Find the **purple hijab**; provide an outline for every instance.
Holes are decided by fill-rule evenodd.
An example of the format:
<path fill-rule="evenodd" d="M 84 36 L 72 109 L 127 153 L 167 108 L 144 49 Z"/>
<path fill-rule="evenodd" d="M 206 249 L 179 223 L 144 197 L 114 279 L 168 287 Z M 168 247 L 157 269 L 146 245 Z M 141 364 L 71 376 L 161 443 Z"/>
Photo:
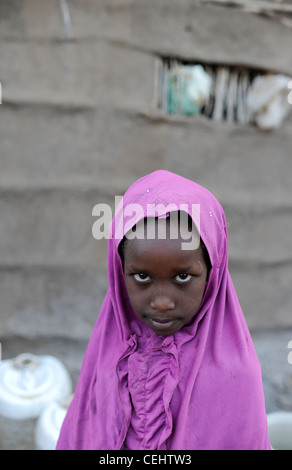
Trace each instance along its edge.
<path fill-rule="evenodd" d="M 159 336 L 147 327 L 134 312 L 128 299 L 118 245 L 127 228 L 138 221 L 126 216 L 120 204 L 113 221 L 113 232 L 120 236 L 110 238 L 108 244 L 108 267 L 109 287 L 85 355 L 77 387 L 60 433 L 57 449 L 82 449 L 123 450 L 128 449 L 161 450 L 222 449 L 270 449 L 260 367 L 254 348 L 228 269 L 228 241 L 225 217 L 222 207 L 210 192 L 196 183 L 165 170 L 158 170 L 135 182 L 123 196 L 123 209 L 129 204 L 137 204 L 144 209 L 137 213 L 136 220 L 150 214 L 145 212 L 148 204 L 160 205 L 159 217 L 167 215 L 164 210 L 170 203 L 191 205 L 200 203 L 200 235 L 208 251 L 212 267 L 209 275 L 208 282 L 200 308 L 191 322 L 173 335 L 165 337 Z"/>

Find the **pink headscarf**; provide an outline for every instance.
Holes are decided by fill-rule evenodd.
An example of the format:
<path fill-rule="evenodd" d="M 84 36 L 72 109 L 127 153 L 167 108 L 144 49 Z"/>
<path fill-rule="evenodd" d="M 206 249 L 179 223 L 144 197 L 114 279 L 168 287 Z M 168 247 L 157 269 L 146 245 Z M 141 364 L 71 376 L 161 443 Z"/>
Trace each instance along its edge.
<path fill-rule="evenodd" d="M 160 205 L 160 216 L 164 216 L 163 209 L 171 203 L 192 205 L 200 203 L 200 235 L 208 251 L 212 267 L 203 299 L 199 310 L 191 322 L 173 335 L 165 337 L 159 336 L 152 332 L 133 311 L 127 293 L 118 247 L 120 239 L 110 238 L 108 245 L 108 266 L 109 288 L 86 352 L 75 394 L 63 424 L 58 443 L 57 449 L 151 449 L 155 450 L 228 449 L 270 449 L 260 367 L 248 329 L 228 270 L 228 243 L 225 217 L 222 207 L 210 192 L 192 181 L 164 170 L 158 170 L 136 181 L 123 196 L 123 208 L 130 204 L 139 204 L 144 210 L 136 218 L 146 217 L 148 204 Z M 131 217 L 124 217 L 121 205 L 113 221 L 113 231 L 118 226 L 121 238 L 129 228 Z"/>

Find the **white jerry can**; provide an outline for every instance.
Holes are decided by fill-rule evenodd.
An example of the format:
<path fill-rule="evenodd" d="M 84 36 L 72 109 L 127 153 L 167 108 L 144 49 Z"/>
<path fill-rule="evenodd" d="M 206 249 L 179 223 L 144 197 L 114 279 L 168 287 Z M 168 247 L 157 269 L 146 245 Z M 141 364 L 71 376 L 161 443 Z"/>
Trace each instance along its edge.
<path fill-rule="evenodd" d="M 68 408 L 72 399 L 73 395 L 70 395 L 63 400 L 59 400 L 51 403 L 46 406 L 41 413 L 37 421 L 35 429 L 35 442 L 38 449 L 43 450 L 55 450 L 63 422 L 65 418 Z"/>
<path fill-rule="evenodd" d="M 72 384 L 70 376 L 66 368 L 57 358 L 47 355 L 39 356 L 28 353 L 24 353 L 13 359 L 4 360 L 0 366 L 0 414 L 8 418 L 19 420 L 37 418 L 46 405 L 54 401 L 63 399 L 72 393 Z"/>

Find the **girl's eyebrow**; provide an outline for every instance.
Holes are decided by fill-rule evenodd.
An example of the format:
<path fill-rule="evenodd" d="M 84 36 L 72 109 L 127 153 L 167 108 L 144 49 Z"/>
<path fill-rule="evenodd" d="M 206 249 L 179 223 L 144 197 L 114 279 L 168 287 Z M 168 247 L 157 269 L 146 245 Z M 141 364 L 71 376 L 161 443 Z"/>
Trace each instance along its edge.
<path fill-rule="evenodd" d="M 200 261 L 201 260 L 196 260 L 196 262 L 188 266 L 180 266 L 177 270 L 177 271 L 183 273 L 181 272 L 185 272 L 196 269 L 196 268 L 195 264 L 198 263 L 198 264 L 203 271 L 204 269 L 204 267 Z"/>
<path fill-rule="evenodd" d="M 140 268 L 136 266 L 132 265 L 134 264 L 130 264 L 126 267 L 130 270 L 132 270 L 138 272 L 145 272 L 150 270 L 144 267 Z M 180 273 L 189 271 L 189 270 L 193 269 L 194 266 L 192 265 L 188 265 L 190 266 L 181 266 L 175 269 L 176 272 L 180 272 Z M 203 268 L 202 264 L 200 262 L 200 266 Z"/>
<path fill-rule="evenodd" d="M 180 267 L 178 270 L 182 272 L 188 271 L 193 268 L 193 265 L 191 265 L 186 267 L 184 266 Z"/>
<path fill-rule="evenodd" d="M 135 266 L 132 264 L 128 264 L 127 267 L 130 271 L 131 270 L 138 272 L 144 272 L 145 270 L 145 268 L 139 268 Z"/>

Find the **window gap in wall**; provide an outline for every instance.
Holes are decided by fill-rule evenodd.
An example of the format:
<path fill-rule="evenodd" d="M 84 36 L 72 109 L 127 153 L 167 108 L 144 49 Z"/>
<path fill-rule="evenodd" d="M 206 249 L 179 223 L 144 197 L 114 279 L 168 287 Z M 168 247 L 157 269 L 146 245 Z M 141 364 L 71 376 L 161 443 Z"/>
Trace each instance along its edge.
<path fill-rule="evenodd" d="M 203 115 L 210 119 L 217 121 L 244 123 L 250 122 L 250 115 L 247 104 L 247 98 L 249 90 L 256 77 L 268 75 L 271 75 L 271 72 L 235 65 L 223 65 L 205 64 L 180 60 L 172 58 L 161 58 L 161 63 L 159 69 L 159 80 L 158 107 L 165 112 L 169 114 L 190 115 Z"/>

